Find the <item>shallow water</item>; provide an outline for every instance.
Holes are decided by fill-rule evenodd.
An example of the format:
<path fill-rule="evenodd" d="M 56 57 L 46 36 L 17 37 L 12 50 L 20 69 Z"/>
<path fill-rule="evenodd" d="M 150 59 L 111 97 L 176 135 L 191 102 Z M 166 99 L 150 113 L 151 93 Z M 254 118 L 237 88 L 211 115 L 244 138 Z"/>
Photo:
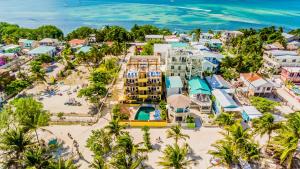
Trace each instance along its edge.
<path fill-rule="evenodd" d="M 0 0 L 0 21 L 5 21 L 14 23 L 29 27 L 36 27 L 45 24 L 52 24 L 56 25 L 67 32 L 79 26 L 83 25 L 97 27 L 101 27 L 105 25 L 120 25 L 129 28 L 134 24 L 154 24 L 161 27 L 167 27 L 173 30 L 188 30 L 199 27 L 205 30 L 210 29 L 234 29 L 251 27 L 256 28 L 273 25 L 278 26 L 282 26 L 286 29 L 300 28 L 300 0 L 150 0 L 71 0 Z"/>

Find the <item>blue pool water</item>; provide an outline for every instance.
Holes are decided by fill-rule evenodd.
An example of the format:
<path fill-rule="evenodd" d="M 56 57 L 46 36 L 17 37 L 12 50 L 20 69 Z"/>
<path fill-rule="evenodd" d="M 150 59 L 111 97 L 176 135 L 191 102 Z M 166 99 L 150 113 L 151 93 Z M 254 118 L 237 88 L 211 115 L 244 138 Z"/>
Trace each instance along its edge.
<path fill-rule="evenodd" d="M 150 112 L 154 112 L 155 108 L 151 107 L 140 107 L 137 112 L 135 116 L 135 120 L 150 120 Z"/>
<path fill-rule="evenodd" d="M 287 29 L 300 28 L 300 0 L 150 0 L 58 0 L 0 0 L 0 21 L 5 21 L 19 24 L 23 26 L 32 27 L 36 27 L 45 24 L 53 24 L 63 29 L 66 33 L 75 28 L 82 25 L 97 27 L 101 27 L 104 25 L 120 25 L 129 28 L 134 24 L 154 24 L 158 26 L 171 28 L 173 30 L 189 30 L 193 28 L 199 27 L 204 30 L 211 29 L 234 29 L 250 27 L 256 28 L 273 25 L 278 26 L 282 26 Z"/>

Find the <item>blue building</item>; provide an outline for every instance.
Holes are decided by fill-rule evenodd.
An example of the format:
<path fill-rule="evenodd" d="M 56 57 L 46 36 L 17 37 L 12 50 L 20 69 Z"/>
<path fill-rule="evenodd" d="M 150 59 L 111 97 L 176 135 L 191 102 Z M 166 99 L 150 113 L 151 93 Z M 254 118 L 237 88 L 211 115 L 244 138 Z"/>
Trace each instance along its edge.
<path fill-rule="evenodd" d="M 213 95 L 215 99 L 213 105 L 214 112 L 218 115 L 223 112 L 239 112 L 240 114 L 241 110 L 240 107 L 238 105 L 234 100 L 226 91 L 227 90 L 221 89 L 214 89 L 212 92 Z"/>
<path fill-rule="evenodd" d="M 230 83 L 225 80 L 221 75 L 217 75 L 213 74 L 215 75 L 205 77 L 206 80 L 209 86 L 212 90 L 215 89 L 230 89 L 231 87 Z"/>

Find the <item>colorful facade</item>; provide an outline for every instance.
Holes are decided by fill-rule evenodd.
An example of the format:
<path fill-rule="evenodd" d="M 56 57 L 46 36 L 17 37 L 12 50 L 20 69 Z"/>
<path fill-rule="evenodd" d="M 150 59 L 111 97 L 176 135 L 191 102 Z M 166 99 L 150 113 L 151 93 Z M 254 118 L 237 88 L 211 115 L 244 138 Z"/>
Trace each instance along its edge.
<path fill-rule="evenodd" d="M 281 71 L 281 79 L 284 81 L 290 81 L 294 83 L 300 83 L 300 67 L 283 67 Z"/>
<path fill-rule="evenodd" d="M 160 62 L 159 57 L 151 56 L 131 56 L 127 64 L 126 70 L 124 76 L 124 102 L 128 103 L 151 102 L 158 102 L 161 100 L 162 90 L 162 73 L 160 69 Z"/>

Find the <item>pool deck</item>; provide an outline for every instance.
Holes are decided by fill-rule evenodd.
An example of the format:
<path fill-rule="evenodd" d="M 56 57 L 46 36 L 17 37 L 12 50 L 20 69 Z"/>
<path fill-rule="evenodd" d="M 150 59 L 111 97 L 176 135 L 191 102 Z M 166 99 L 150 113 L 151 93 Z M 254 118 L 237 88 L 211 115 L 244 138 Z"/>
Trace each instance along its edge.
<path fill-rule="evenodd" d="M 140 107 L 144 107 L 142 106 L 131 106 L 130 108 L 129 106 L 130 114 L 131 112 L 129 120 L 137 120 L 135 118 L 138 111 Z M 150 113 L 150 119 L 148 120 L 155 120 L 154 113 L 155 115 L 155 110 L 151 112 Z M 154 108 L 156 107 L 154 106 L 153 106 Z"/>

